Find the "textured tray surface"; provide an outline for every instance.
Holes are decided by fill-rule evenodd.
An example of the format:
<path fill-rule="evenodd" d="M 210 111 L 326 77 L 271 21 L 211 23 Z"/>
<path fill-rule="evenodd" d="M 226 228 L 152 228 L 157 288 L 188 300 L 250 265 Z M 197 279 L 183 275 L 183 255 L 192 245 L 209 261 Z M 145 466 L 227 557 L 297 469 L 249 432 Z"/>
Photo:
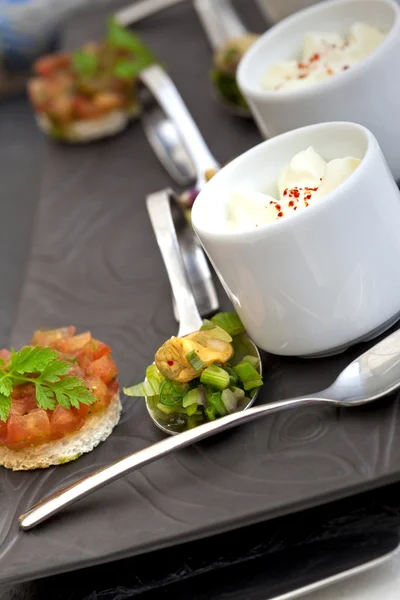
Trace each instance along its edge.
<path fill-rule="evenodd" d="M 75 463 L 42 472 L 24 473 L 0 472 L 0 581 L 26 579 L 133 555 L 293 512 L 400 478 L 400 427 L 397 402 L 392 398 L 353 412 L 311 408 L 268 418 L 169 457 L 108 486 L 31 533 L 19 532 L 16 517 L 34 502 L 61 486 L 99 467 L 160 439 L 161 433 L 151 424 L 141 400 L 127 400 L 120 424 L 107 442 Z M 78 149 L 49 143 L 31 254 L 11 341 L 17 346 L 27 342 L 34 328 L 72 323 L 111 344 L 120 369 L 122 385 L 140 379 L 157 346 L 176 331 L 167 279 L 145 208 L 145 195 L 170 183 L 145 141 L 139 123 L 117 138 Z M 226 116 L 211 98 L 207 84 L 209 50 L 190 3 L 184 3 L 141 24 L 139 29 L 169 67 L 172 75 L 218 159 L 223 162 L 260 140 L 253 124 Z M 305 361 L 265 356 L 266 383 L 260 398 L 260 403 L 323 389 L 352 357 L 352 352 L 335 358 Z M 94 17 L 71 28 L 66 43 L 71 46 L 101 34 L 102 18 Z M 221 291 L 221 305 L 228 306 Z M 187 60 L 181 62 L 182 47 Z"/>

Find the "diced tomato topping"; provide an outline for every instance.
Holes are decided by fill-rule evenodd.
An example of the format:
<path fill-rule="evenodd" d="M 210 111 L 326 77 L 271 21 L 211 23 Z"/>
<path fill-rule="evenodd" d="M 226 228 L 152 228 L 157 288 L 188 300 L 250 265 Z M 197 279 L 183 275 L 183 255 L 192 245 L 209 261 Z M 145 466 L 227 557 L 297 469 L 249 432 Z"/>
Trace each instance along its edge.
<path fill-rule="evenodd" d="M 87 371 L 89 375 L 93 375 L 99 378 L 106 383 L 110 383 L 116 376 L 118 372 L 116 365 L 114 361 L 110 356 L 106 355 L 92 362 L 92 364 L 88 367 Z"/>
<path fill-rule="evenodd" d="M 37 408 L 37 402 L 35 396 L 26 396 L 28 397 L 13 398 L 11 407 L 10 412 L 11 415 L 15 414 L 18 415 L 25 415 Z"/>
<path fill-rule="evenodd" d="M 95 339 L 93 339 L 83 347 L 82 351 L 85 356 L 89 357 L 91 361 L 99 359 L 103 356 L 111 354 L 111 348 L 107 344 Z"/>
<path fill-rule="evenodd" d="M 59 359 L 71 363 L 68 375 L 77 377 L 84 383 L 97 399 L 95 403 L 88 405 L 80 404 L 79 408 L 67 409 L 58 404 L 54 410 L 44 410 L 37 407 L 36 390 L 34 383 L 27 383 L 15 387 L 11 393 L 12 403 L 7 423 L 0 421 L 0 443 L 16 450 L 60 438 L 79 429 L 90 415 L 107 408 L 112 398 L 118 390 L 117 369 L 111 355 L 111 349 L 107 344 L 92 338 L 89 331 L 75 336 L 75 327 L 70 326 L 49 331 L 36 331 L 32 343 L 43 346 L 50 346 L 59 352 Z M 9 350 L 0 350 L 0 358 L 8 359 L 10 355 Z"/>
<path fill-rule="evenodd" d="M 73 107 L 74 113 L 78 119 L 96 119 L 104 115 L 104 109 L 100 108 L 94 104 L 92 100 L 89 99 L 82 96 L 76 96 L 73 100 Z"/>
<path fill-rule="evenodd" d="M 108 386 L 108 391 L 111 397 L 112 397 L 118 392 L 119 388 L 119 384 L 117 380 L 113 380 Z"/>
<path fill-rule="evenodd" d="M 33 445 L 48 440 L 51 435 L 51 429 L 49 417 L 45 410 L 37 408 L 26 415 L 10 415 L 7 422 L 7 434 L 6 443 L 8 447 L 13 448 L 22 447 L 28 445 Z"/>
<path fill-rule="evenodd" d="M 84 333 L 67 338 L 64 338 L 56 342 L 55 346 L 61 353 L 66 354 L 72 354 L 81 349 L 91 340 L 91 335 L 89 331 Z"/>
<path fill-rule="evenodd" d="M 51 346 L 55 344 L 55 342 L 64 338 L 69 338 L 75 335 L 76 328 L 73 326 L 69 326 L 61 328 L 47 331 L 36 331 L 32 339 L 31 344 L 34 345 L 47 346 Z"/>
<path fill-rule="evenodd" d="M 4 443 L 6 439 L 7 433 L 7 426 L 6 422 L 0 420 L 0 442 Z"/>
<path fill-rule="evenodd" d="M 70 58 L 68 54 L 62 53 L 58 53 L 52 55 L 44 56 L 36 61 L 33 67 L 34 72 L 41 77 L 49 77 L 53 75 L 58 70 L 67 68 L 70 63 Z"/>
<path fill-rule="evenodd" d="M 74 431 L 80 428 L 84 424 L 84 419 L 79 415 L 71 410 L 65 408 L 59 405 L 50 414 L 50 420 L 51 430 L 52 434 L 63 434 Z"/>

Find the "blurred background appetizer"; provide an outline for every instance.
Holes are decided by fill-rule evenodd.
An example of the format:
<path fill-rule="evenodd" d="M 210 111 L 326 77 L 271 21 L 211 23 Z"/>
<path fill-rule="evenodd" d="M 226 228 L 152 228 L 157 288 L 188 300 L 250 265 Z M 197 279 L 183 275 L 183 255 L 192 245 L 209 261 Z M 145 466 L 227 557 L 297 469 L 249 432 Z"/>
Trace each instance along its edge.
<path fill-rule="evenodd" d="M 140 108 L 136 93 L 137 77 L 140 71 L 155 61 L 153 54 L 140 40 L 137 36 L 117 23 L 114 19 L 109 19 L 106 38 L 100 43 L 90 42 L 74 52 L 59 52 L 41 57 L 33 65 L 34 76 L 28 82 L 28 91 L 39 127 L 51 137 L 63 141 L 83 143 L 113 135 L 125 129 L 130 120 L 138 116 Z"/>

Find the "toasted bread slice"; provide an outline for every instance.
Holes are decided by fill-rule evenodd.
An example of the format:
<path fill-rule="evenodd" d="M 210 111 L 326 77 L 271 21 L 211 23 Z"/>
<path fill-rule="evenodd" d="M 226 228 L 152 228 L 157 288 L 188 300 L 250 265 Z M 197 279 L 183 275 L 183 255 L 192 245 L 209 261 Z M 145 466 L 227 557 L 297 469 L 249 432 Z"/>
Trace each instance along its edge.
<path fill-rule="evenodd" d="M 91 451 L 101 442 L 107 439 L 119 421 L 122 408 L 121 406 L 119 392 L 113 396 L 107 409 L 89 416 L 80 430 L 66 435 L 64 438 L 36 446 L 29 447 L 18 450 L 12 450 L 4 446 L 0 446 L 0 465 L 13 470 L 31 470 L 63 464 L 77 459 L 83 454 Z"/>
<path fill-rule="evenodd" d="M 66 142 L 82 144 L 108 137 L 115 135 L 125 129 L 130 121 L 136 117 L 140 111 L 139 105 L 137 104 L 132 106 L 129 110 L 114 110 L 102 118 L 77 120 L 73 122 L 59 135 L 53 134 L 53 125 L 48 116 L 44 113 L 36 112 L 36 120 L 39 127 L 49 136 Z"/>

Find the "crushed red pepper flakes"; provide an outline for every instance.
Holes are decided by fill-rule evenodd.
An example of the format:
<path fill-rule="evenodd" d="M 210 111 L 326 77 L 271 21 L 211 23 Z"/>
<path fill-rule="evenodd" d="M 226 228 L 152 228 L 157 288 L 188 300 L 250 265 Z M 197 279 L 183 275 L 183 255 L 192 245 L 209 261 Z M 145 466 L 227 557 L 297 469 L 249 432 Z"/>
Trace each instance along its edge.
<path fill-rule="evenodd" d="M 281 212 L 279 212 L 277 216 L 279 217 L 283 217 L 283 213 L 284 214 L 281 210 Z"/>
<path fill-rule="evenodd" d="M 173 366 L 174 365 L 174 361 L 170 360 L 168 360 L 167 363 L 169 366 Z"/>

